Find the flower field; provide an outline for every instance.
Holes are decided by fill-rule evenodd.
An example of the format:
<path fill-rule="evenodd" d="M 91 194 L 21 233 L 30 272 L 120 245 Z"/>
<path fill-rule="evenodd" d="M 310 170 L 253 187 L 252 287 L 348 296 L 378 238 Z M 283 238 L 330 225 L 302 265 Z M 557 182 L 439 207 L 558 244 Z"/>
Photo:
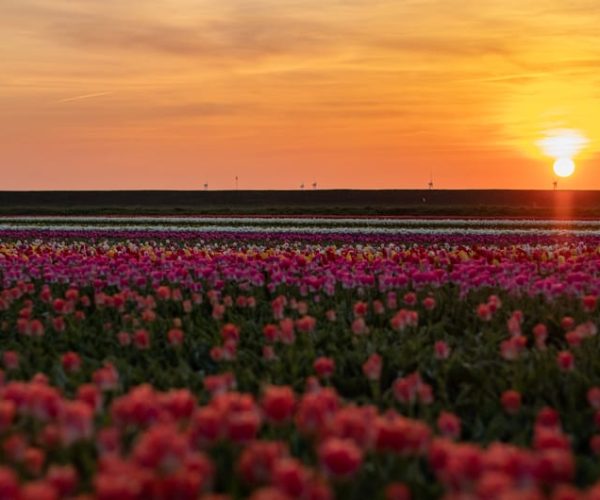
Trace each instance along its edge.
<path fill-rule="evenodd" d="M 255 500 L 318 499 L 600 499 L 600 346 L 597 332 L 600 310 L 600 223 L 593 221 L 451 219 L 245 218 L 12 218 L 0 222 L 0 499 L 201 499 L 251 498 Z"/>

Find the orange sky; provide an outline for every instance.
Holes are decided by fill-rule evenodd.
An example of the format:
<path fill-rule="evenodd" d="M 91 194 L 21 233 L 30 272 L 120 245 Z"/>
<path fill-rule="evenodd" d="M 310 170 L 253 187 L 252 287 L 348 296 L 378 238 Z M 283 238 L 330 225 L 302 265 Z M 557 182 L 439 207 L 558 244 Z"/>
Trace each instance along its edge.
<path fill-rule="evenodd" d="M 594 0 L 18 0 L 0 0 L 0 189 L 194 189 L 208 182 L 210 189 L 231 189 L 238 174 L 240 188 L 294 188 L 317 181 L 321 188 L 426 188 L 431 169 L 437 188 L 549 188 L 553 179 L 552 161 L 535 145 L 549 130 L 576 129 L 590 141 L 576 158 L 577 170 L 571 178 L 559 181 L 564 188 L 600 188 L 600 34 L 600 2 Z"/>

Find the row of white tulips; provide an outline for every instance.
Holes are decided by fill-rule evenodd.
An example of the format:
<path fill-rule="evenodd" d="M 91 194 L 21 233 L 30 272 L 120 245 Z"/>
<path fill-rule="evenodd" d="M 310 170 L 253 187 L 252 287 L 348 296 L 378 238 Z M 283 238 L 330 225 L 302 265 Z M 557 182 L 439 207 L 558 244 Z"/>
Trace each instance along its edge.
<path fill-rule="evenodd" d="M 563 234 L 575 236 L 595 236 L 600 235 L 600 226 L 595 228 L 577 229 L 553 228 L 555 229 L 491 227 L 483 228 L 454 226 L 444 227 L 403 227 L 347 226 L 341 225 L 326 227 L 317 222 L 313 225 L 256 225 L 239 223 L 234 225 L 224 223 L 222 224 L 198 224 L 194 225 L 169 223 L 119 224 L 109 224 L 97 225 L 89 223 L 64 223 L 42 224 L 25 222 L 0 222 L 0 231 L 11 230 L 77 231 L 83 232 L 102 231 L 126 231 L 137 232 L 162 230 L 176 232 L 239 233 L 284 233 L 329 234 L 381 234 L 404 235 L 451 235 L 455 234 L 466 235 L 484 235 L 488 234 L 503 235 L 558 235 Z"/>
<path fill-rule="evenodd" d="M 392 217 L 356 217 L 352 218 L 322 217 L 254 217 L 172 216 L 8 216 L 0 218 L 0 224 L 6 225 L 27 224 L 103 224 L 117 224 L 121 227 L 127 224 L 164 225 L 170 228 L 180 224 L 186 225 L 245 226 L 255 225 L 276 226 L 280 225 L 307 226 L 358 226 L 365 227 L 372 226 L 443 227 L 447 226 L 468 227 L 489 227 L 493 228 L 504 227 L 555 227 L 600 228 L 600 220 L 531 219 L 481 218 L 414 218 Z"/>

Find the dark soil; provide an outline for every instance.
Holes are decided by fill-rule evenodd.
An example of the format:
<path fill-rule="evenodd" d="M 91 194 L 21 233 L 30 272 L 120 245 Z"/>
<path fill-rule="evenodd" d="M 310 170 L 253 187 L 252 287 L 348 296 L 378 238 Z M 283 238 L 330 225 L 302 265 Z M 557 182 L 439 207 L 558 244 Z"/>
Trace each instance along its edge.
<path fill-rule="evenodd" d="M 481 217 L 486 216 L 569 217 L 600 217 L 600 191 L 494 190 L 328 190 L 305 191 L 295 190 L 291 191 L 72 191 L 0 192 L 0 214 L 177 214 L 257 214 L 306 215 L 310 214 L 337 215 L 425 215 L 436 216 L 449 215 Z"/>

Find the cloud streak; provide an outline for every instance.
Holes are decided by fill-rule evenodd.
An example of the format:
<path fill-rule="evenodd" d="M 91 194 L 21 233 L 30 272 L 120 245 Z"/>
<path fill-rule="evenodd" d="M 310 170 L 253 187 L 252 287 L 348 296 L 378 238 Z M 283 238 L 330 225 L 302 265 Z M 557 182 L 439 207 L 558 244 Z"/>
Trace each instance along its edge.
<path fill-rule="evenodd" d="M 61 99 L 55 102 L 58 104 L 74 102 L 77 101 L 84 100 L 101 97 L 105 96 L 112 95 L 112 92 L 98 92 L 100 93 L 95 93 L 80 95 L 72 97 Z"/>

